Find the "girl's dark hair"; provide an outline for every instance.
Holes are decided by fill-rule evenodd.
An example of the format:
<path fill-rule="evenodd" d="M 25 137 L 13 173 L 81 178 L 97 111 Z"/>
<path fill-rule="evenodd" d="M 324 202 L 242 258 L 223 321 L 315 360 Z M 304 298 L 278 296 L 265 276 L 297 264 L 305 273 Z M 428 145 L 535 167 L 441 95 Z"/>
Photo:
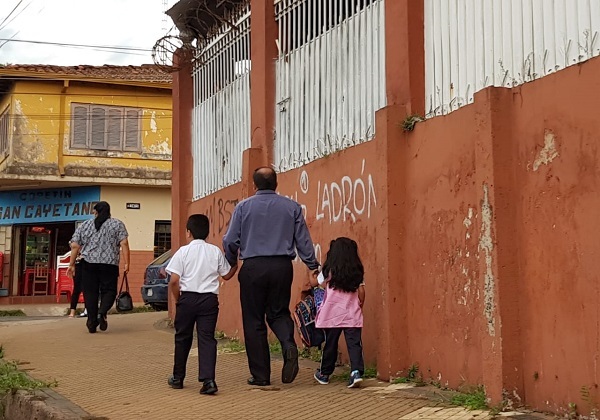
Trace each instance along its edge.
<path fill-rule="evenodd" d="M 110 210 L 110 205 L 104 201 L 100 201 L 94 205 L 93 209 L 96 210 L 97 214 L 96 219 L 95 217 L 94 223 L 96 230 L 99 231 L 103 223 L 111 217 Z"/>
<path fill-rule="evenodd" d="M 364 269 L 358 253 L 357 243 L 353 240 L 346 237 L 341 237 L 331 241 L 329 250 L 326 256 L 326 260 L 323 266 L 323 275 L 327 278 L 331 273 L 331 278 L 329 281 L 329 286 L 334 289 L 346 292 L 355 292 L 363 281 L 364 277 Z"/>

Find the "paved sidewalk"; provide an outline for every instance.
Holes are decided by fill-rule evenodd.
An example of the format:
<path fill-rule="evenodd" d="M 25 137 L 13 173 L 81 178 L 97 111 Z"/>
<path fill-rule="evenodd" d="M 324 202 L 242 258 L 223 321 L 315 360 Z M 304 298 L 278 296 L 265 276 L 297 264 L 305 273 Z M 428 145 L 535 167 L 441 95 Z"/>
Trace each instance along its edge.
<path fill-rule="evenodd" d="M 333 383 L 327 386 L 318 385 L 312 378 L 316 363 L 303 360 L 298 378 L 291 384 L 282 384 L 280 380 L 281 361 L 273 360 L 272 386 L 264 388 L 246 386 L 248 372 L 245 354 L 219 354 L 216 379 L 220 392 L 215 396 L 198 395 L 200 385 L 197 381 L 197 356 L 191 356 L 184 390 L 173 390 L 167 386 L 166 381 L 172 367 L 173 337 L 171 332 L 155 327 L 167 315 L 161 312 L 109 316 L 109 330 L 94 335 L 87 333 L 84 319 L 61 317 L 23 321 L 5 321 L 0 323 L 0 343 L 4 346 L 7 359 L 19 360 L 32 376 L 39 379 L 59 381 L 56 391 L 92 415 L 113 420 L 162 419 L 299 419 L 316 416 L 321 419 L 355 418 L 376 419 L 451 419 L 490 418 L 486 412 L 471 412 L 455 408 L 450 409 L 401 389 L 401 385 L 392 385 L 369 379 L 361 389 L 347 389 L 343 383 Z"/>

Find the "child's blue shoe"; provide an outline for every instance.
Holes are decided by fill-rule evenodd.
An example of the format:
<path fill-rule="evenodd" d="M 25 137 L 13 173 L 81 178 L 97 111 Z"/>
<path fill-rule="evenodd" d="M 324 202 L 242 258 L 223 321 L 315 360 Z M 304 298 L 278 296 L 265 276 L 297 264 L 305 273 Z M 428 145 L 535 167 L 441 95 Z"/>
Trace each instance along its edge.
<path fill-rule="evenodd" d="M 355 370 L 356 371 L 352 371 L 349 379 L 348 388 L 356 388 L 360 386 L 360 381 L 361 383 L 363 379 L 362 379 L 360 374 L 359 371 Z"/>
<path fill-rule="evenodd" d="M 323 375 L 320 371 L 320 369 L 317 369 L 314 375 L 315 380 L 319 383 L 323 385 L 325 385 L 329 384 L 329 376 L 327 375 Z"/>

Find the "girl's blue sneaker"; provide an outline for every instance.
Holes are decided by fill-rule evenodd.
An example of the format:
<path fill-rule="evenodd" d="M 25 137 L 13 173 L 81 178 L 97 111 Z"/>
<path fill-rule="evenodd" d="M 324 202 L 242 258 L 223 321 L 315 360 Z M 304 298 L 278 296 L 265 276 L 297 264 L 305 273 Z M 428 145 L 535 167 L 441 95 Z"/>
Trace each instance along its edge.
<path fill-rule="evenodd" d="M 325 385 L 329 384 L 329 377 L 330 376 L 321 374 L 320 370 L 318 369 L 317 369 L 314 375 L 315 380 L 319 383 L 323 385 Z"/>
<path fill-rule="evenodd" d="M 356 371 L 352 371 L 349 379 L 348 388 L 356 388 L 360 386 L 360 382 L 363 380 L 358 370 L 354 370 Z"/>

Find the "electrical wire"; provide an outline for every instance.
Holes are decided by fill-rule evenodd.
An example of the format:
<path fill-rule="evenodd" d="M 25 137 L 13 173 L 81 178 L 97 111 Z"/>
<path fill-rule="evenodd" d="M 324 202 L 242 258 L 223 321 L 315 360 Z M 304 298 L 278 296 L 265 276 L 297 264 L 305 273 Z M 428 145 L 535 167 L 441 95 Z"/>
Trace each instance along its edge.
<path fill-rule="evenodd" d="M 23 2 L 23 0 L 19 0 L 16 5 L 6 17 L 0 23 L 0 30 L 5 29 L 3 28 L 7 25 L 4 25 L 7 21 L 12 15 L 19 7 Z M 30 2 L 26 7 L 30 4 L 32 3 Z"/>
<path fill-rule="evenodd" d="M 63 43 L 46 41 L 32 40 L 12 39 L 0 38 L 0 41 L 7 41 L 21 43 L 25 43 L 41 45 L 48 45 L 64 47 L 92 48 L 94 48 L 111 51 L 113 50 L 118 51 L 129 51 L 146 52 L 150 52 L 153 50 L 143 48 L 126 46 L 128 47 L 118 46 L 96 45 L 87 44 L 83 44 Z"/>

